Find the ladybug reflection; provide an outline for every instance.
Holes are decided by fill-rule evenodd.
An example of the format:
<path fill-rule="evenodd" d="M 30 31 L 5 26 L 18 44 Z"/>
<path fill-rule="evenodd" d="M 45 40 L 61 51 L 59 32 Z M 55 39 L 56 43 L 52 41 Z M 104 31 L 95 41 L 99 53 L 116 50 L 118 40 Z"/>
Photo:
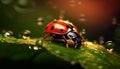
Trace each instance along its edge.
<path fill-rule="evenodd" d="M 46 27 L 44 31 L 44 34 L 43 39 L 46 39 L 49 35 L 50 37 L 50 39 L 51 41 L 57 39 L 63 39 L 65 43 L 67 48 L 70 46 L 74 46 L 74 48 L 79 48 L 81 46 L 81 42 L 82 38 L 81 37 L 78 33 L 78 31 L 77 27 L 68 21 L 60 20 L 55 20 L 51 22 L 46 26 Z M 72 44 L 71 44 L 67 41 L 70 40 L 74 43 Z"/>

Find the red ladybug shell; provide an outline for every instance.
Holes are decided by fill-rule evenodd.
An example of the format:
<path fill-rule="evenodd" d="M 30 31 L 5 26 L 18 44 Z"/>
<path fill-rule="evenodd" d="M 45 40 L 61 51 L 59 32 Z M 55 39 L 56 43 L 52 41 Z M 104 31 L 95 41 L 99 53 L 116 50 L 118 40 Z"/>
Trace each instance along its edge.
<path fill-rule="evenodd" d="M 77 32 L 78 32 L 77 27 L 75 26 L 71 23 L 67 21 L 61 20 L 57 20 L 59 21 L 53 21 L 49 23 L 46 27 L 44 32 L 51 33 L 53 33 L 61 35 L 65 34 L 71 30 L 66 26 L 70 26 L 69 25 L 73 26 L 73 30 Z"/>

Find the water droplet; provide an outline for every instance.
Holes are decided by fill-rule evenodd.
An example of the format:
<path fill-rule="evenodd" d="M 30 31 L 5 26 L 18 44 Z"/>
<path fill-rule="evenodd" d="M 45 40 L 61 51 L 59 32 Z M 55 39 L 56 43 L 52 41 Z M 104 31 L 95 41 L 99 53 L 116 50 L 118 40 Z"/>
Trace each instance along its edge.
<path fill-rule="evenodd" d="M 54 23 L 58 21 L 59 20 L 55 19 L 53 21 Z"/>
<path fill-rule="evenodd" d="M 84 17 L 85 17 L 87 16 L 83 13 L 79 16 Z"/>
<path fill-rule="evenodd" d="M 23 8 L 17 5 L 14 5 L 13 7 L 17 12 L 22 13 L 26 13 L 34 11 L 30 8 Z"/>
<path fill-rule="evenodd" d="M 37 25 L 41 26 L 42 24 L 43 26 L 44 21 L 42 17 L 39 17 L 37 20 Z"/>
<path fill-rule="evenodd" d="M 99 44 L 103 45 L 104 44 L 104 40 L 99 40 Z"/>
<path fill-rule="evenodd" d="M 78 3 L 78 5 L 80 5 L 82 4 L 82 1 L 80 1 L 76 3 Z"/>
<path fill-rule="evenodd" d="M 80 15 L 79 21 L 83 21 L 82 22 L 86 21 L 86 15 L 83 13 L 81 14 Z"/>
<path fill-rule="evenodd" d="M 71 61 L 72 66 L 73 65 L 77 63 L 75 61 Z"/>
<path fill-rule="evenodd" d="M 104 40 L 104 38 L 105 37 L 101 36 L 100 35 L 99 40 Z"/>
<path fill-rule="evenodd" d="M 112 24 L 115 25 L 117 24 L 117 19 L 116 18 L 112 18 Z"/>
<path fill-rule="evenodd" d="M 37 40 L 36 43 L 36 45 L 41 46 L 42 45 L 42 41 L 41 40 Z"/>
<path fill-rule="evenodd" d="M 51 1 L 46 2 L 51 5 L 54 3 Z"/>
<path fill-rule="evenodd" d="M 14 33 L 10 30 L 3 30 L 2 33 L 3 37 L 12 37 Z"/>
<path fill-rule="evenodd" d="M 84 22 L 87 20 L 84 18 L 80 18 L 79 21 Z"/>
<path fill-rule="evenodd" d="M 70 0 L 69 2 L 69 6 L 73 7 L 76 6 L 76 1 L 74 0 Z"/>
<path fill-rule="evenodd" d="M 55 52 L 58 54 L 61 52 L 58 50 Z"/>
<path fill-rule="evenodd" d="M 32 49 L 30 45 L 29 48 L 30 49 Z"/>
<path fill-rule="evenodd" d="M 34 50 L 38 50 L 40 48 L 36 46 L 33 47 Z"/>
<path fill-rule="evenodd" d="M 59 18 L 59 20 L 63 20 L 64 16 L 65 15 L 60 15 Z"/>
<path fill-rule="evenodd" d="M 30 39 L 31 31 L 27 29 L 27 30 L 22 31 L 24 32 L 19 33 L 19 35 L 17 35 L 21 38 L 26 39 Z"/>
<path fill-rule="evenodd" d="M 26 7 L 28 4 L 28 0 L 18 0 L 18 5 L 21 7 Z"/>
<path fill-rule="evenodd" d="M 99 69 L 103 69 L 103 67 L 101 66 L 99 66 Z"/>
<path fill-rule="evenodd" d="M 112 45 L 112 41 L 107 41 L 107 43 L 106 41 L 107 45 Z"/>

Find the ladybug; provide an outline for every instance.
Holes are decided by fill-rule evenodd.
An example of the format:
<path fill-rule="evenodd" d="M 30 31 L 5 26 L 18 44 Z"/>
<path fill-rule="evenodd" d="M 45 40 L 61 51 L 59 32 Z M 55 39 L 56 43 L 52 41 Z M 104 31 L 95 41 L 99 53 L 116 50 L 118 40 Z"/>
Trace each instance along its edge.
<path fill-rule="evenodd" d="M 45 27 L 43 39 L 45 39 L 49 36 L 48 35 L 52 38 L 50 38 L 51 41 L 57 39 L 63 39 L 66 44 L 67 49 L 70 45 L 68 42 L 68 40 L 71 40 L 73 42 L 73 46 L 76 48 L 81 46 L 81 39 L 82 39 L 80 35 L 78 34 L 78 30 L 76 26 L 71 23 L 71 22 L 63 20 L 55 20 L 53 21 L 46 25 L 48 26 Z"/>

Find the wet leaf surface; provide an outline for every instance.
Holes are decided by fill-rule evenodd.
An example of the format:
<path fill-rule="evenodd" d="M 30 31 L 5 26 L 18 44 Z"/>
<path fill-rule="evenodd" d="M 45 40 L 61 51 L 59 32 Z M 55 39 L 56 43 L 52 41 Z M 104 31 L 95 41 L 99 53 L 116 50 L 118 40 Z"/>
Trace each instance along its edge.
<path fill-rule="evenodd" d="M 40 68 L 45 66 L 46 64 L 46 67 L 58 67 L 60 66 L 62 68 L 70 68 L 93 69 L 110 69 L 108 68 L 115 69 L 119 69 L 120 67 L 120 56 L 117 54 L 113 52 L 114 53 L 109 53 L 104 47 L 98 44 L 93 44 L 92 42 L 88 41 L 87 41 L 85 45 L 83 45 L 78 49 L 72 47 L 66 48 L 67 47 L 63 44 L 58 42 L 53 42 L 49 43 L 49 42 L 44 40 L 41 44 L 36 44 L 36 43 L 38 39 L 36 38 L 32 38 L 28 40 L 11 37 L 9 38 L 5 38 L 1 36 L 0 37 L 0 53 L 1 63 L 10 65 L 9 64 L 13 66 L 15 63 L 17 68 L 18 66 L 19 68 L 19 64 L 22 64 L 22 66 L 29 67 L 34 67 L 32 68 L 40 67 Z M 40 49 L 36 50 L 33 49 L 34 46 L 42 47 Z M 28 47 L 31 46 L 31 48 Z"/>

